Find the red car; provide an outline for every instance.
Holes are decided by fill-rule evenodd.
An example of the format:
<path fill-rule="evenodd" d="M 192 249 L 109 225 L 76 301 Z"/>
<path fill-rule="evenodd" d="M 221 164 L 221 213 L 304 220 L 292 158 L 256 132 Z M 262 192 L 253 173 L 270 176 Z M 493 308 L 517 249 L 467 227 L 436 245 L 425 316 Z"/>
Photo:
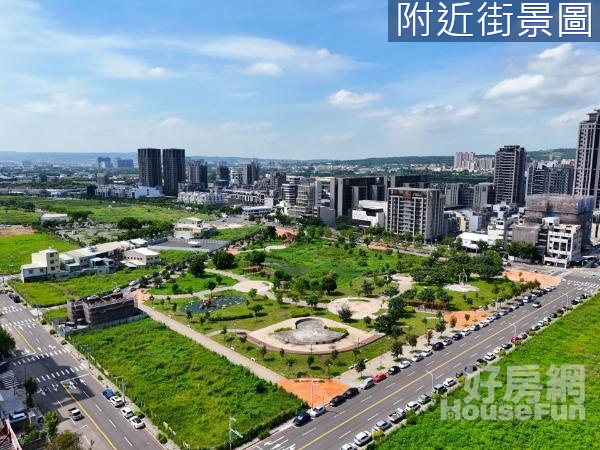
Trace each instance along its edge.
<path fill-rule="evenodd" d="M 373 377 L 373 381 L 376 383 L 378 383 L 386 379 L 387 377 L 388 376 L 384 373 L 380 373 L 374 376 Z"/>

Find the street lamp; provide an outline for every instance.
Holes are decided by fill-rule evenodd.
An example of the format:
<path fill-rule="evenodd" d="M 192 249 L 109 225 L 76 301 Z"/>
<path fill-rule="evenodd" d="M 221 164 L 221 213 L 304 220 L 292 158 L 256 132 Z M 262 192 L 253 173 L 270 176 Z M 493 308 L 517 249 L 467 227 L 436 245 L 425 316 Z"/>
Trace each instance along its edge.
<path fill-rule="evenodd" d="M 228 437 L 229 441 L 229 446 L 230 450 L 232 450 L 232 434 L 236 434 L 239 438 L 243 438 L 243 435 L 241 434 L 237 431 L 233 429 L 232 424 L 232 423 L 236 421 L 236 419 L 235 418 L 230 416 L 229 419 Z"/>
<path fill-rule="evenodd" d="M 434 377 L 433 373 L 426 369 L 425 370 L 431 377 L 432 393 L 434 390 Z"/>

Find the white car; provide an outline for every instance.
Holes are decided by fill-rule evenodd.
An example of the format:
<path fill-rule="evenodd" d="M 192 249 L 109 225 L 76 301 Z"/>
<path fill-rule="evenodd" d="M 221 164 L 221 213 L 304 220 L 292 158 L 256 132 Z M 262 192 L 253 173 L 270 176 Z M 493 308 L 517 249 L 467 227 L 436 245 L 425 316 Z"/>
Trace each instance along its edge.
<path fill-rule="evenodd" d="M 443 385 L 447 388 L 449 388 L 457 384 L 457 381 L 453 378 L 449 377 L 444 380 Z"/>
<path fill-rule="evenodd" d="M 405 369 L 411 366 L 411 362 L 407 360 L 403 360 L 397 365 L 401 368 L 399 369 Z"/>
<path fill-rule="evenodd" d="M 462 336 L 467 336 L 471 334 L 471 330 L 469 328 L 465 328 L 461 333 L 464 335 Z"/>
<path fill-rule="evenodd" d="M 424 357 L 421 353 L 417 353 L 410 359 L 414 362 L 418 362 L 424 359 Z"/>
<path fill-rule="evenodd" d="M 421 351 L 421 355 L 424 357 L 427 357 L 433 355 L 433 351 L 431 349 L 428 349 Z"/>
<path fill-rule="evenodd" d="M 326 411 L 326 410 L 325 406 L 321 405 L 318 405 L 308 410 L 309 415 L 313 418 L 319 417 L 319 416 L 323 415 Z"/>
<path fill-rule="evenodd" d="M 497 355 L 501 352 L 499 351 L 505 350 L 501 347 L 497 347 L 493 350 L 493 354 Z"/>
<path fill-rule="evenodd" d="M 136 417 L 135 415 L 130 418 L 129 417 L 129 421 L 134 428 L 137 429 L 141 429 L 145 427 L 145 423 L 137 416 Z"/>
<path fill-rule="evenodd" d="M 417 410 L 418 412 L 421 407 L 421 406 L 418 402 L 414 401 L 411 401 L 407 403 L 407 409 L 411 409 L 416 412 Z"/>
<path fill-rule="evenodd" d="M 484 357 L 485 360 L 488 361 L 492 361 L 496 359 L 496 355 L 490 352 L 488 352 Z"/>
<path fill-rule="evenodd" d="M 358 433 L 354 438 L 354 443 L 359 446 L 362 446 L 366 444 L 371 441 L 372 437 L 371 433 L 367 431 L 365 431 Z"/>
<path fill-rule="evenodd" d="M 541 304 L 540 303 L 536 301 L 537 302 L 533 302 L 532 305 L 533 308 L 540 308 L 541 306 Z"/>
<path fill-rule="evenodd" d="M 346 443 L 348 444 L 344 444 L 340 449 L 341 450 L 357 450 L 357 448 L 354 444 L 350 443 Z"/>
<path fill-rule="evenodd" d="M 490 322 L 486 320 L 485 320 L 481 322 L 480 323 L 480 327 L 486 327 L 488 326 Z"/>
<path fill-rule="evenodd" d="M 120 407 L 124 406 L 124 402 L 122 398 L 118 396 L 114 396 L 109 399 L 109 400 L 113 405 L 115 407 Z"/>
<path fill-rule="evenodd" d="M 131 409 L 127 407 L 120 409 L 121 416 L 122 415 L 127 419 L 128 419 L 134 416 L 134 415 Z"/>

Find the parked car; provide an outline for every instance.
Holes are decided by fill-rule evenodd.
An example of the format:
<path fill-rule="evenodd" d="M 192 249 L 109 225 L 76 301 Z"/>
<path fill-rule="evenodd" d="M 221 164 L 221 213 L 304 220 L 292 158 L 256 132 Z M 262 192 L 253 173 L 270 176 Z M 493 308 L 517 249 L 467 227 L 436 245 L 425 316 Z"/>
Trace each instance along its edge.
<path fill-rule="evenodd" d="M 19 422 L 26 420 L 28 416 L 26 411 L 17 411 L 8 415 L 8 419 L 11 425 L 13 425 Z"/>
<path fill-rule="evenodd" d="M 344 444 L 340 449 L 341 450 L 357 450 L 357 448 L 354 444 L 350 443 L 346 443 L 348 444 Z"/>
<path fill-rule="evenodd" d="M 407 403 L 407 409 L 410 409 L 416 412 L 417 411 L 421 408 L 421 406 L 418 402 L 414 401 L 411 401 Z"/>
<path fill-rule="evenodd" d="M 300 414 L 293 419 L 293 425 L 297 427 L 301 426 L 311 421 L 311 416 L 306 412 Z"/>
<path fill-rule="evenodd" d="M 376 422 L 373 428 L 373 430 L 379 430 L 384 431 L 390 428 L 392 426 L 391 425 L 388 421 L 384 420 L 380 420 Z"/>
<path fill-rule="evenodd" d="M 488 361 L 492 361 L 496 359 L 496 355 L 494 353 L 490 352 L 488 352 L 484 357 L 485 360 Z"/>
<path fill-rule="evenodd" d="M 431 397 L 429 395 L 425 394 L 421 394 L 417 400 L 419 404 L 424 405 L 430 402 L 431 401 Z"/>
<path fill-rule="evenodd" d="M 137 416 L 134 415 L 133 417 L 129 418 L 129 421 L 134 428 L 137 429 L 141 429 L 145 427 L 145 423 Z"/>
<path fill-rule="evenodd" d="M 111 388 L 106 388 L 106 389 L 102 391 L 102 395 L 108 400 L 116 395 L 114 393 Z"/>
<path fill-rule="evenodd" d="M 0 363 L 0 373 L 4 372 L 9 369 L 10 363 L 9 361 L 8 361 L 4 361 Z"/>
<path fill-rule="evenodd" d="M 354 443 L 359 446 L 362 446 L 368 443 L 372 440 L 372 436 L 370 432 L 366 431 L 365 431 L 358 433 L 354 438 Z"/>
<path fill-rule="evenodd" d="M 459 331 L 452 336 L 452 340 L 456 341 L 461 340 L 464 336 Z"/>
<path fill-rule="evenodd" d="M 510 343 L 505 343 L 501 345 L 504 350 L 510 350 L 508 349 L 512 348 L 512 344 Z"/>
<path fill-rule="evenodd" d="M 449 388 L 457 384 L 457 381 L 453 378 L 449 378 L 451 377 L 444 379 L 443 385 L 447 387 L 445 388 Z"/>
<path fill-rule="evenodd" d="M 535 301 L 530 305 L 534 308 L 539 308 L 541 307 L 541 303 L 536 301 Z"/>
<path fill-rule="evenodd" d="M 389 368 L 387 372 L 388 375 L 394 375 L 400 373 L 400 367 L 399 367 L 395 365 Z"/>
<path fill-rule="evenodd" d="M 73 407 L 73 408 L 68 409 L 68 412 L 70 417 L 73 421 L 77 421 L 83 419 L 83 416 L 81 412 L 78 408 Z"/>
<path fill-rule="evenodd" d="M 122 415 L 127 419 L 128 419 L 134 416 L 134 415 L 131 409 L 127 407 L 125 407 L 120 410 L 121 415 Z"/>
<path fill-rule="evenodd" d="M 427 357 L 433 355 L 433 351 L 430 349 L 426 349 L 420 352 L 423 357 Z"/>
<path fill-rule="evenodd" d="M 402 360 L 399 364 L 399 366 L 401 369 L 405 369 L 411 366 L 411 362 L 407 360 Z"/>
<path fill-rule="evenodd" d="M 122 398 L 118 396 L 114 396 L 109 399 L 109 400 L 115 408 L 116 407 L 120 407 L 124 406 L 124 402 Z"/>
<path fill-rule="evenodd" d="M 313 418 L 315 418 L 325 414 L 326 410 L 325 406 L 321 405 L 318 405 L 308 410 L 309 415 Z"/>
<path fill-rule="evenodd" d="M 337 395 L 339 396 L 335 396 L 329 401 L 330 406 L 335 407 L 336 407 L 344 403 L 346 399 L 341 395 Z"/>
<path fill-rule="evenodd" d="M 462 330 L 462 335 L 465 337 L 471 334 L 471 330 L 468 328 L 466 328 Z"/>
<path fill-rule="evenodd" d="M 441 394 L 445 393 L 447 391 L 446 387 L 442 384 L 435 384 L 433 388 L 434 393 Z"/>
<path fill-rule="evenodd" d="M 414 362 L 418 362 L 423 360 L 424 358 L 422 354 L 420 353 L 415 353 L 411 359 Z"/>
<path fill-rule="evenodd" d="M 469 329 L 472 331 L 479 331 L 481 327 L 480 326 L 480 325 L 476 323 L 477 324 L 473 324 Z"/>
<path fill-rule="evenodd" d="M 395 412 L 390 413 L 387 418 L 390 422 L 395 423 L 397 423 L 401 421 L 404 417 L 404 412 L 402 412 L 402 416 L 398 411 L 393 411 Z"/>
<path fill-rule="evenodd" d="M 476 366 L 480 366 L 488 364 L 487 363 L 484 359 L 480 358 L 479 357 L 476 361 Z"/>
<path fill-rule="evenodd" d="M 363 390 L 369 389 L 375 385 L 374 381 L 372 377 L 369 377 L 364 380 L 361 386 Z"/>
<path fill-rule="evenodd" d="M 444 346 L 448 346 L 452 344 L 453 343 L 452 339 L 448 338 L 444 338 L 442 342 L 443 342 Z"/>
<path fill-rule="evenodd" d="M 443 349 L 444 347 L 444 343 L 442 342 L 436 342 L 432 345 L 432 349 L 436 351 L 439 351 Z"/>
<path fill-rule="evenodd" d="M 342 394 L 345 399 L 349 399 L 359 394 L 359 392 L 358 388 L 354 387 L 352 387 L 348 389 Z"/>

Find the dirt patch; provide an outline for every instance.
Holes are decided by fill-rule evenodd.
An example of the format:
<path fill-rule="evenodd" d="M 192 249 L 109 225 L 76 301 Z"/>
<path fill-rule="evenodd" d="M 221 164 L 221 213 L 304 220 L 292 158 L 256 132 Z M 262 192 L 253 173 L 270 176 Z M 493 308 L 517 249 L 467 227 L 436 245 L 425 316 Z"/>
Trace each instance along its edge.
<path fill-rule="evenodd" d="M 523 282 L 537 281 L 536 280 L 540 282 L 540 287 L 543 288 L 560 284 L 561 280 L 553 276 L 549 275 L 516 269 L 505 269 L 504 274 L 509 280 L 516 282 L 521 282 L 521 278 Z"/>
<path fill-rule="evenodd" d="M 444 321 L 449 324 L 450 320 L 454 316 L 457 320 L 455 328 L 457 329 L 461 329 L 480 321 L 489 316 L 489 313 L 484 311 L 478 310 L 474 310 L 472 311 L 457 311 L 447 312 L 444 316 Z M 465 318 L 465 314 L 469 314 L 469 319 L 468 322 Z"/>
<path fill-rule="evenodd" d="M 12 236 L 23 235 L 30 235 L 36 233 L 32 228 L 17 226 L 9 226 L 7 227 L 0 228 L 0 237 Z"/>
<path fill-rule="evenodd" d="M 313 407 L 319 404 L 327 404 L 335 395 L 340 395 L 348 389 L 347 385 L 334 380 L 308 379 L 287 379 L 277 382 L 280 387 L 306 401 L 309 406 Z"/>

